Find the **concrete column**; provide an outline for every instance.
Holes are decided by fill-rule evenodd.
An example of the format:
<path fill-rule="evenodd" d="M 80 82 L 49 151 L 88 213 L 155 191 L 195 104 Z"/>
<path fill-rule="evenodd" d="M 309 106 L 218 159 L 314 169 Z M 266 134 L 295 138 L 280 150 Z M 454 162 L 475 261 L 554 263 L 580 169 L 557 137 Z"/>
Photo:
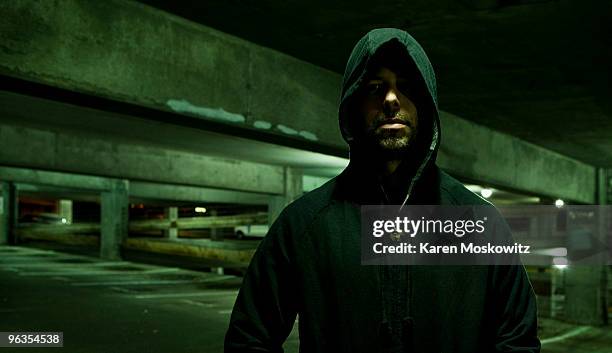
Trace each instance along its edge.
<path fill-rule="evenodd" d="M 603 286 L 605 283 L 606 268 L 602 266 L 577 266 L 573 267 L 570 265 L 565 271 L 566 291 L 565 316 L 568 321 L 581 324 L 592 325 L 601 325 L 606 323 L 607 319 L 607 311 L 605 297 L 607 288 Z"/>
<path fill-rule="evenodd" d="M 169 239 L 174 240 L 178 239 L 178 229 L 176 223 L 176 222 L 178 218 L 178 207 L 169 207 L 165 208 L 165 216 L 171 223 L 171 225 L 169 229 L 163 231 L 165 237 Z"/>
<path fill-rule="evenodd" d="M 299 197 L 303 194 L 303 174 L 301 170 L 296 168 L 284 167 L 284 191 L 283 195 L 277 196 L 271 196 L 268 202 L 268 218 L 270 226 L 274 222 L 283 209 L 290 203 Z"/>
<path fill-rule="evenodd" d="M 73 222 L 73 214 L 72 210 L 73 204 L 72 200 L 59 200 L 58 205 L 59 211 L 59 215 L 66 220 L 67 223 L 70 224 Z"/>
<path fill-rule="evenodd" d="M 561 298 L 565 298 L 565 269 L 561 269 L 553 267 L 551 273 L 551 285 L 550 308 L 550 317 L 559 319 L 563 317 L 565 309 L 563 299 Z"/>
<path fill-rule="evenodd" d="M 18 205 L 17 192 L 14 184 L 9 182 L 0 182 L 0 244 L 15 244 L 17 240 L 15 234 L 15 227 L 17 223 L 18 211 Z"/>
<path fill-rule="evenodd" d="M 222 241 L 224 240 L 223 235 L 221 232 L 219 232 L 217 228 L 211 228 L 210 233 L 210 239 L 213 241 Z M 210 212 L 210 216 L 215 217 L 217 216 L 217 210 L 213 210 L 215 209 L 208 211 Z"/>
<path fill-rule="evenodd" d="M 597 173 L 597 194 L 596 196 L 598 201 L 597 204 L 604 205 L 608 205 L 612 204 L 612 169 L 598 168 Z"/>
<path fill-rule="evenodd" d="M 120 253 L 120 248 L 123 241 L 127 236 L 128 232 L 128 182 L 121 180 L 113 183 L 111 189 L 101 193 L 101 228 L 100 251 L 100 256 L 106 259 L 117 260 L 121 258 Z"/>
<path fill-rule="evenodd" d="M 570 265 L 566 270 L 566 317 L 568 321 L 591 325 L 601 325 L 607 323 L 607 266 Z M 606 242 L 605 235 L 610 221 L 609 217 L 601 209 L 594 216 L 577 214 L 575 220 L 568 225 L 568 235 L 575 228 L 586 232 L 585 236 L 591 235 L 601 242 Z M 600 168 L 597 173 L 597 181 L 596 204 L 604 205 L 609 201 L 607 198 L 609 182 L 607 172 Z M 581 223 L 581 218 L 586 220 Z"/>

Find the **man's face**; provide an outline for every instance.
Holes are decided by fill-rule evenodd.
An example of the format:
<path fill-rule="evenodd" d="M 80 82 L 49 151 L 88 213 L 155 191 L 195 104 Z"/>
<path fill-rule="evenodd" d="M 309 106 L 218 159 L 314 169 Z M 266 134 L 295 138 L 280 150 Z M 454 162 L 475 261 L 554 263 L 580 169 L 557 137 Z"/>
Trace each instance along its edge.
<path fill-rule="evenodd" d="M 406 150 L 415 140 L 418 126 L 418 115 L 411 91 L 416 86 L 416 82 L 411 82 L 408 78 L 385 67 L 380 67 L 371 74 L 365 84 L 363 95 L 361 95 L 361 102 L 357 102 L 357 112 L 360 116 L 362 132 L 368 143 L 373 143 L 384 151 L 397 152 Z"/>

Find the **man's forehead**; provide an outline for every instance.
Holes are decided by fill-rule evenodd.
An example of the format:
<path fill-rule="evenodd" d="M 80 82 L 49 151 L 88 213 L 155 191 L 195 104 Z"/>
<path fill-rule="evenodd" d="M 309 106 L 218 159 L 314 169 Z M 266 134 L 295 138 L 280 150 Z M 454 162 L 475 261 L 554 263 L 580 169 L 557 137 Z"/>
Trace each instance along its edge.
<path fill-rule="evenodd" d="M 379 66 L 373 69 L 368 73 L 367 78 L 371 80 L 374 79 L 383 79 L 393 77 L 397 80 L 407 80 L 411 77 L 403 70 L 397 71 L 385 66 Z"/>

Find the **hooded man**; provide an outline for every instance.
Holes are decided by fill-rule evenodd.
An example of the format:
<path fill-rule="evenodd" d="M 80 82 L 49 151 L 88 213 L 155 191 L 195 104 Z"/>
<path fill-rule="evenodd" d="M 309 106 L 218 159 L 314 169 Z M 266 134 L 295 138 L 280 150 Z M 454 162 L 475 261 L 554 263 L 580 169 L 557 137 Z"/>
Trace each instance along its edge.
<path fill-rule="evenodd" d="M 429 60 L 420 45 L 406 32 L 396 29 L 376 29 L 363 36 L 353 49 L 344 73 L 339 117 L 341 132 L 350 147 L 350 164 L 340 175 L 292 203 L 283 211 L 259 246 L 248 269 L 236 301 L 225 340 L 225 352 L 283 352 L 282 346 L 299 314 L 300 352 L 457 352 L 539 352 L 540 346 L 537 333 L 535 297 L 523 266 L 361 266 L 360 205 L 483 205 L 487 203 L 437 167 L 435 162 L 440 136 L 435 76 Z"/>

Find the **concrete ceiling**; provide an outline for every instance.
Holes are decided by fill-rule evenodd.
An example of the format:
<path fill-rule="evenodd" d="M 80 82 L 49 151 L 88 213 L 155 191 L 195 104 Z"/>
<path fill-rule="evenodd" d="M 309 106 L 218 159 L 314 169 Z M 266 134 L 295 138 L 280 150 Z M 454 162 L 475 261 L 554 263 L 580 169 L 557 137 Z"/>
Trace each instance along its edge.
<path fill-rule="evenodd" d="M 575 0 L 471 0 L 353 1 L 236 0 L 184 1 L 142 0 L 147 4 L 340 73 L 354 44 L 367 30 L 377 27 L 398 27 L 409 31 L 425 47 L 437 73 L 441 108 L 464 118 L 523 139 L 596 166 L 612 167 L 612 68 L 612 0 L 579 1 Z"/>

